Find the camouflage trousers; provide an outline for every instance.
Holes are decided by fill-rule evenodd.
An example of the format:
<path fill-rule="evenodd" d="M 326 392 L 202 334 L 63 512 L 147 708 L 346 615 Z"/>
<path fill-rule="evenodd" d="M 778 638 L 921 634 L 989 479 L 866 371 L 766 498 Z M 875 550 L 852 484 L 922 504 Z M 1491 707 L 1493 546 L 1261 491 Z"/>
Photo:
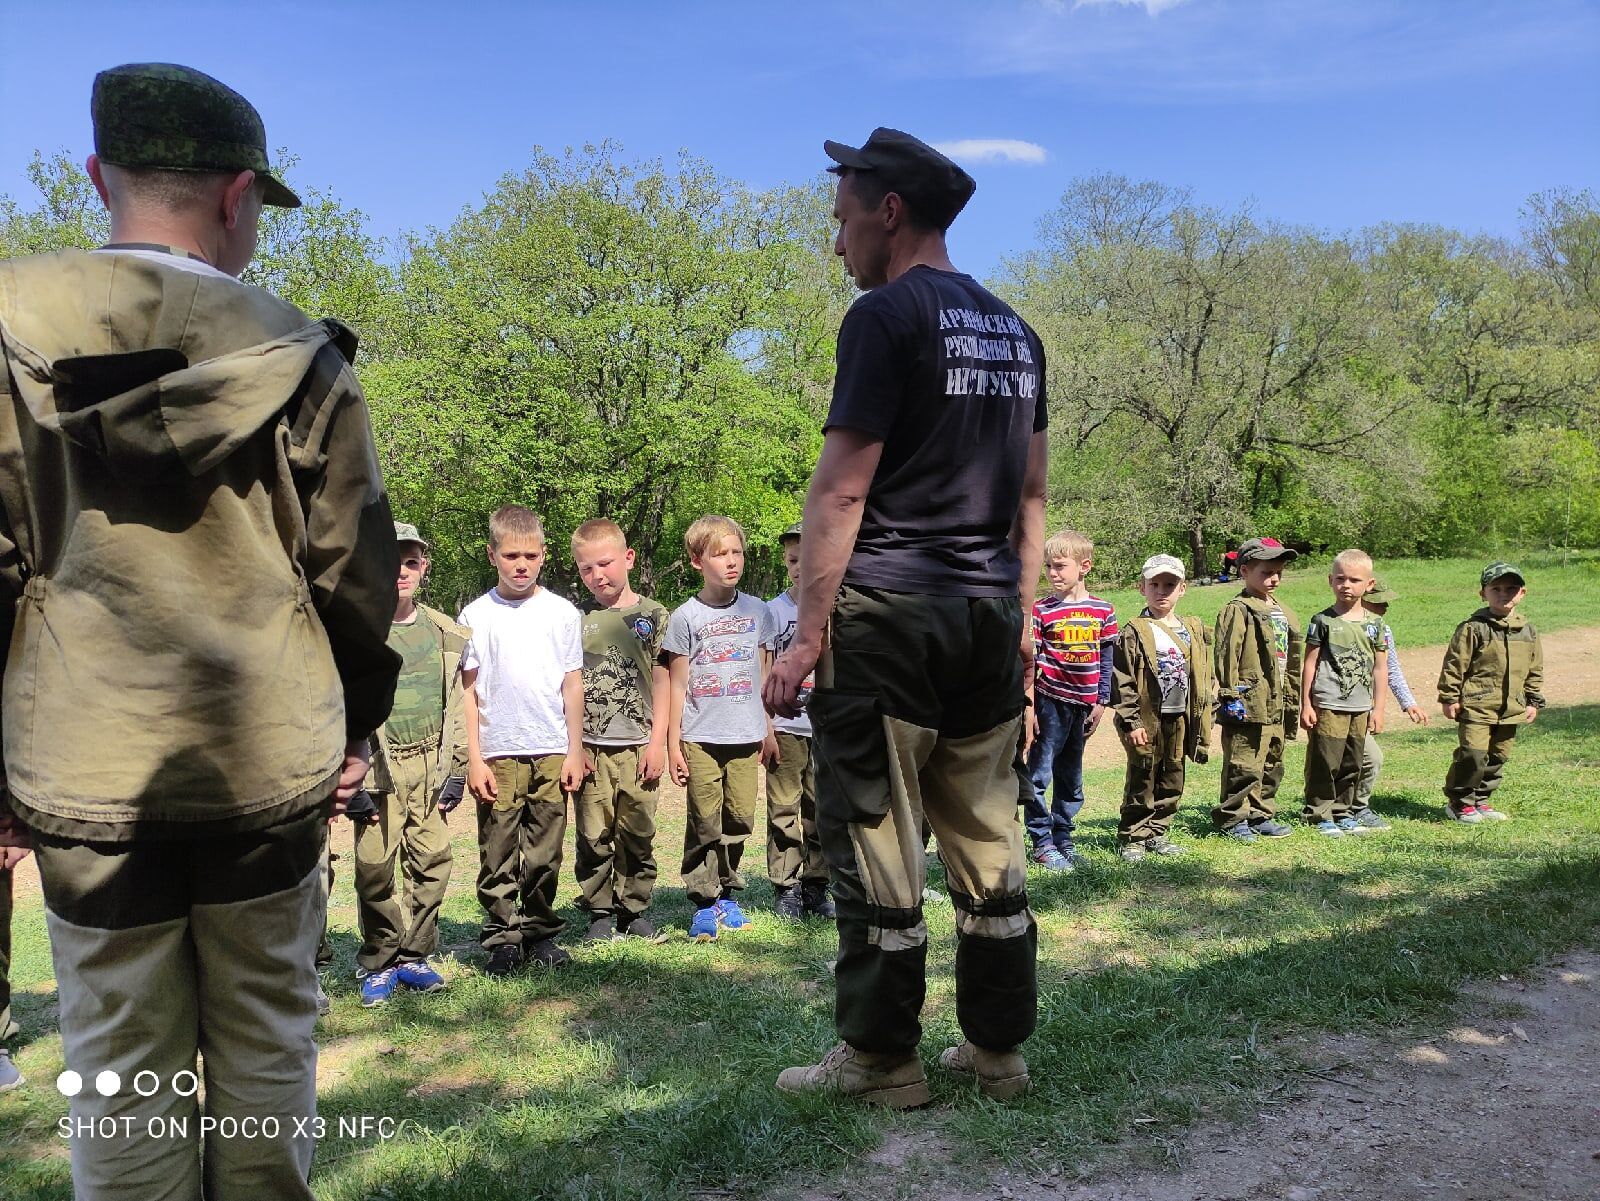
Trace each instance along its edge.
<path fill-rule="evenodd" d="M 724 745 L 685 741 L 682 748 L 689 770 L 684 848 L 681 875 L 688 898 L 698 909 L 746 886 L 739 869 L 746 840 L 752 831 L 756 806 L 760 743 Z"/>
<path fill-rule="evenodd" d="M 658 869 L 654 853 L 655 817 L 659 793 L 658 781 L 646 783 L 639 779 L 642 747 L 586 745 L 596 768 L 574 800 L 576 835 L 575 872 L 582 896 L 580 906 L 594 915 L 612 915 L 626 919 L 642 914 L 651 902 Z"/>
<path fill-rule="evenodd" d="M 492 804 L 477 804 L 480 861 L 476 895 L 486 915 L 479 941 L 486 950 L 502 944 L 521 945 L 555 937 L 565 925 L 554 909 L 567 819 L 567 797 L 561 786 L 562 755 L 555 754 L 535 757 L 500 757 L 489 761 L 498 794 Z"/>
<path fill-rule="evenodd" d="M 1184 712 L 1159 715 L 1156 738 L 1146 747 L 1136 747 L 1129 742 L 1127 734 L 1121 734 L 1127 757 L 1124 793 L 1119 817 L 1118 840 L 1120 844 L 1143 843 L 1166 836 L 1183 797 L 1186 765 L 1183 752 L 1189 720 Z"/>
<path fill-rule="evenodd" d="M 4 1044 L 20 1032 L 12 1019 L 10 976 L 11 954 L 11 923 L 13 903 L 12 884 L 12 870 L 0 867 L 0 1044 Z"/>
<path fill-rule="evenodd" d="M 60 1005 L 63 1062 L 86 1083 L 71 1101 L 71 1122 L 130 1133 L 71 1140 L 73 1195 L 81 1201 L 115 1198 L 259 1198 L 311 1200 L 307 1179 L 315 1144 L 305 1120 L 315 1116 L 317 980 L 313 957 L 325 916 L 324 850 L 327 810 L 319 807 L 265 829 L 232 834 L 112 843 L 86 843 L 35 834 L 35 845 Z M 121 1080 L 113 1096 L 103 1096 L 95 1083 L 108 1070 Z M 205 1115 L 219 1124 L 202 1135 L 196 1087 L 203 1083 Z"/>
<path fill-rule="evenodd" d="M 424 748 L 391 750 L 388 763 L 394 791 L 373 793 L 377 820 L 356 822 L 354 843 L 355 879 L 359 926 L 364 940 L 356 962 L 367 971 L 377 971 L 398 962 L 420 962 L 437 949 L 439 915 L 452 870 L 449 828 L 429 785 L 438 759 L 437 743 Z M 395 886 L 397 860 L 404 888 Z"/>
<path fill-rule="evenodd" d="M 1283 724 L 1238 723 L 1221 725 L 1222 758 L 1220 803 L 1212 811 L 1213 823 L 1221 830 L 1229 829 L 1241 822 L 1258 822 L 1274 818 L 1276 814 L 1276 796 L 1284 770 L 1283 757 L 1285 740 Z"/>
<path fill-rule="evenodd" d="M 1308 822 L 1338 821 L 1356 812 L 1364 749 L 1369 721 L 1368 711 L 1353 713 L 1318 709 L 1316 726 L 1309 731 L 1305 767 L 1304 816 Z"/>
<path fill-rule="evenodd" d="M 1508 758 L 1519 727 L 1513 724 L 1490 724 L 1462 721 L 1458 723 L 1458 744 L 1445 780 L 1444 792 L 1452 809 L 1458 811 L 1465 806 L 1486 803 L 1502 783 L 1504 766 Z"/>
<path fill-rule="evenodd" d="M 1021 610 L 1018 598 L 969 598 L 904 594 L 846 585 L 835 605 L 829 644 L 808 709 L 815 729 L 819 831 L 838 911 L 839 949 L 836 976 L 836 1022 L 842 1039 L 860 1050 L 878 1053 L 912 1052 L 920 1041 L 927 944 L 921 901 L 925 878 L 924 821 L 936 836 L 957 918 L 956 997 L 958 1023 L 967 1039 L 983 1048 L 1009 1051 L 1031 1035 L 1036 1021 L 1036 927 L 1025 890 L 1025 853 L 1016 810 L 1029 784 L 1018 754 L 1022 729 Z"/>
<path fill-rule="evenodd" d="M 815 763 L 811 738 L 781 731 L 776 734 L 780 761 L 766 771 L 767 839 L 766 855 L 768 878 L 777 889 L 789 889 L 801 884 L 826 885 L 829 876 L 816 825 Z"/>

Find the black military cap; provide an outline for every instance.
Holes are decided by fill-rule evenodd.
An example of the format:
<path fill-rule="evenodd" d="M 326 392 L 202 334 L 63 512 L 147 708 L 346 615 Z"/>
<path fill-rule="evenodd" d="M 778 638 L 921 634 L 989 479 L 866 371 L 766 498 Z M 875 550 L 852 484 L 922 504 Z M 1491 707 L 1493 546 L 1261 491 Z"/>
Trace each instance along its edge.
<path fill-rule="evenodd" d="M 880 126 L 873 131 L 864 145 L 858 148 L 829 140 L 824 142 L 824 151 L 839 165 L 828 170 L 838 173 L 843 169 L 873 173 L 880 178 L 886 190 L 897 193 L 924 217 L 942 228 L 947 228 L 973 195 L 976 185 L 971 176 L 950 158 L 910 134 Z"/>
<path fill-rule="evenodd" d="M 263 203 L 286 208 L 300 207 L 300 200 L 269 168 L 263 122 L 257 110 L 239 93 L 200 71 L 176 64 L 142 63 L 115 67 L 99 73 L 94 80 L 91 103 L 96 155 L 103 161 L 117 166 L 200 172 L 238 172 L 251 169 L 264 181 Z"/>

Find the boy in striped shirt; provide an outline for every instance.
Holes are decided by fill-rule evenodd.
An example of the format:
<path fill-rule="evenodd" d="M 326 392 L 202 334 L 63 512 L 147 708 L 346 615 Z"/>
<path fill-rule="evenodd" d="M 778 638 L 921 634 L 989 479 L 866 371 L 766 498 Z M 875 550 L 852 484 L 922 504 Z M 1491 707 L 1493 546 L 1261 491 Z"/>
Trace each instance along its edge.
<path fill-rule="evenodd" d="M 1027 757 L 1033 792 L 1025 801 L 1025 822 L 1032 845 L 1031 858 L 1048 869 L 1068 872 L 1074 868 L 1074 818 L 1083 805 L 1082 768 L 1084 745 L 1094 732 L 1111 697 L 1112 655 L 1118 632 L 1112 604 L 1088 594 L 1084 581 L 1092 567 L 1093 543 L 1083 534 L 1069 530 L 1054 534 L 1045 544 L 1045 565 L 1052 593 L 1033 604 L 1032 629 L 1037 658 L 1034 683 L 1033 740 Z M 1053 792 L 1047 805 L 1047 789 Z"/>

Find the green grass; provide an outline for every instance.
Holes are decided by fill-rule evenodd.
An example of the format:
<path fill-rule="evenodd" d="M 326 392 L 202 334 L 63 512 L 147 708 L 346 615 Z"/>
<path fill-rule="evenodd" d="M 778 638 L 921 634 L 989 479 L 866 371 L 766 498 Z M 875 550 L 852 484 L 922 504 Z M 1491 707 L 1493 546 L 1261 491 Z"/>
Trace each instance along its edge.
<path fill-rule="evenodd" d="M 1204 837 L 1218 766 L 1195 768 L 1176 833 L 1190 856 L 1126 866 L 1111 851 L 1120 770 L 1091 769 L 1081 837 L 1088 863 L 1070 877 L 1033 875 L 1029 885 L 1040 925 L 1040 1026 L 1026 1048 L 1037 1089 L 1020 1105 L 997 1107 L 934 1072 L 935 1107 L 898 1116 L 775 1093 L 770 1084 L 782 1066 L 810 1061 L 833 1041 L 830 929 L 766 920 L 713 946 L 617 944 L 579 952 L 570 970 L 494 982 L 475 971 L 474 845 L 462 820 L 442 939 L 464 962 L 449 967 L 450 991 L 361 1010 L 351 972 L 356 943 L 348 869 L 334 891 L 334 1013 L 322 1023 L 321 1115 L 332 1124 L 362 1115 L 403 1119 L 397 1138 L 329 1137 L 319 1148 L 313 1184 L 325 1200 L 445 1198 L 667 1199 L 697 1191 L 787 1197 L 819 1183 L 847 1196 L 926 1195 L 930 1172 L 972 1180 L 996 1162 L 1072 1171 L 1115 1143 L 1156 1154 L 1197 1118 L 1236 1116 L 1284 1078 L 1307 1041 L 1329 1032 L 1445 1022 L 1463 980 L 1519 970 L 1592 937 L 1600 921 L 1600 704 L 1550 709 L 1518 739 L 1500 803 L 1516 820 L 1496 826 L 1446 825 L 1438 792 L 1454 739 L 1448 727 L 1407 728 L 1385 735 L 1387 762 L 1375 803 L 1395 829 L 1371 840 L 1323 841 L 1298 828 L 1293 838 L 1251 849 Z M 67 1105 L 50 1085 L 62 1065 L 42 912 L 31 891 L 16 913 L 16 1004 L 25 1035 L 18 1057 L 30 1086 L 0 1099 L 0 1196 L 19 1200 L 70 1197 L 65 1149 L 54 1130 Z M 955 1038 L 951 909 L 932 905 L 925 1057 Z M 690 914 L 674 870 L 682 809 L 665 805 L 658 844 L 663 870 L 657 913 L 682 931 Z M 889 1183 L 851 1168 L 886 1137 L 897 1137 L 923 1165 Z M 753 910 L 770 905 L 758 838 L 746 856 Z M 1390 571 L 1408 601 L 1449 568 Z M 1527 565 L 1555 613 L 1574 612 L 1547 568 Z M 1303 749 L 1292 743 L 1282 808 L 1296 811 Z M 1593 579 L 1593 562 L 1558 578 L 1577 591 Z M 561 897 L 575 893 L 566 869 Z"/>
<path fill-rule="evenodd" d="M 1463 559 L 1378 561 L 1375 572 L 1402 597 L 1390 606 L 1387 617 L 1402 647 L 1445 644 L 1458 624 L 1483 604 L 1478 595 L 1478 576 L 1489 559 Z M 1541 553 L 1510 557 L 1528 576 L 1528 597 L 1519 609 L 1543 632 L 1594 623 L 1595 617 L 1594 595 L 1600 587 L 1600 552 L 1575 552 L 1564 561 L 1560 554 Z M 1277 592 L 1304 621 L 1333 602 L 1327 579 L 1331 556 L 1325 559 L 1297 561 Z M 1191 583 L 1177 610 L 1212 622 L 1224 604 L 1241 590 L 1237 583 L 1201 586 Z M 1113 604 L 1119 614 L 1137 614 L 1144 603 L 1134 587 L 1098 591 L 1091 574 L 1089 589 Z"/>

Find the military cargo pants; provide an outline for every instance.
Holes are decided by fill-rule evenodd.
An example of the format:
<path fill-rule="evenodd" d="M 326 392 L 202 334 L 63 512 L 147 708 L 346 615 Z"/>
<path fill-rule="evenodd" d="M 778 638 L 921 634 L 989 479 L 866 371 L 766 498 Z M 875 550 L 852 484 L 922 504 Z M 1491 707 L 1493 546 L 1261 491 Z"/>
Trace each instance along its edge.
<path fill-rule="evenodd" d="M 582 894 L 581 907 L 598 916 L 608 914 L 625 919 L 644 913 L 651 901 L 658 870 L 654 853 L 655 817 L 659 793 L 658 781 L 644 782 L 638 777 L 643 748 L 636 746 L 607 746 L 585 744 L 596 768 L 574 800 L 576 835 L 575 875 Z"/>
<path fill-rule="evenodd" d="M 723 745 L 687 742 L 681 744 L 689 771 L 684 849 L 681 874 L 687 897 L 699 909 L 746 885 L 738 870 L 746 841 L 753 827 L 756 805 L 760 743 Z"/>
<path fill-rule="evenodd" d="M 1166 836 L 1182 799 L 1185 783 L 1184 747 L 1188 723 L 1186 713 L 1160 714 L 1155 739 L 1146 747 L 1133 746 L 1124 732 L 1121 736 L 1128 759 L 1118 829 L 1119 844 L 1142 843 Z"/>
<path fill-rule="evenodd" d="M 1383 765 L 1384 756 L 1378 740 L 1369 728 L 1364 741 L 1361 771 L 1356 793 L 1356 813 L 1368 807 Z"/>
<path fill-rule="evenodd" d="M 314 1028 L 317 1018 L 315 948 L 324 923 L 326 811 L 322 806 L 268 828 L 237 834 L 114 843 L 87 843 L 34 835 L 59 998 L 63 1060 L 85 1083 L 71 1102 L 71 1121 L 132 1133 L 71 1140 L 74 1195 L 79 1200 L 311 1199 L 306 1181 L 315 1144 L 305 1125 L 316 1113 Z M 196 1088 L 203 1081 L 205 1115 L 222 1124 L 201 1136 Z M 96 1082 L 108 1070 L 120 1080 L 112 1097 L 102 1096 Z M 186 1121 L 188 1133 L 162 1135 L 150 1125 L 167 1128 Z M 204 1064 L 196 1081 L 197 1052 Z"/>
<path fill-rule="evenodd" d="M 832 878 L 840 941 L 836 975 L 836 1019 L 840 1036 L 857 1049 L 877 1053 L 911 1053 L 920 1041 L 927 944 L 921 901 L 925 877 L 924 819 L 936 834 L 957 919 L 956 992 L 958 1022 L 966 1039 L 987 1050 L 1010 1050 L 1030 1036 L 1036 1023 L 1036 926 L 1026 898 L 1023 835 L 1015 814 L 1028 781 L 1018 753 L 1022 728 L 1021 611 L 1017 597 L 980 599 L 897 593 L 846 585 L 834 607 L 830 640 L 808 708 L 815 730 L 819 831 Z"/>
<path fill-rule="evenodd" d="M 12 1019 L 10 977 L 11 953 L 11 925 L 13 902 L 11 869 L 0 868 L 0 1045 L 4 1044 L 20 1032 Z"/>
<path fill-rule="evenodd" d="M 358 920 L 364 942 L 356 960 L 361 967 L 374 972 L 396 963 L 421 961 L 437 949 L 438 919 L 452 869 L 448 826 L 429 785 L 438 764 L 437 742 L 421 747 L 392 749 L 388 760 L 394 791 L 374 794 L 376 821 L 355 823 L 354 857 Z M 397 896 L 396 859 L 405 883 Z"/>
<path fill-rule="evenodd" d="M 566 824 L 566 796 L 561 787 L 562 754 L 533 757 L 502 757 L 488 761 L 498 793 L 492 804 L 477 804 L 480 860 L 477 893 L 486 917 L 479 940 L 486 950 L 502 944 L 521 945 L 555 937 L 565 925 L 554 910 Z"/>
<path fill-rule="evenodd" d="M 1502 782 L 1504 766 L 1508 758 L 1519 727 L 1511 724 L 1490 724 L 1462 721 L 1458 723 L 1458 744 L 1445 780 L 1444 792 L 1452 809 L 1458 812 L 1465 806 L 1486 803 Z"/>
<path fill-rule="evenodd" d="M 1369 719 L 1368 712 L 1351 713 L 1317 710 L 1317 725 L 1309 732 L 1305 765 L 1305 790 L 1303 814 L 1308 822 L 1339 821 L 1355 812 Z"/>
<path fill-rule="evenodd" d="M 767 838 L 767 870 L 770 881 L 777 888 L 790 889 L 801 884 L 827 885 L 828 872 L 816 826 L 815 769 L 811 738 L 781 731 L 776 734 L 780 760 L 766 772 Z"/>
<path fill-rule="evenodd" d="M 1217 829 L 1226 830 L 1244 821 L 1257 822 L 1272 819 L 1276 813 L 1276 795 L 1283 775 L 1284 731 L 1281 723 L 1231 723 L 1221 725 L 1222 759 L 1220 803 L 1211 813 Z"/>

